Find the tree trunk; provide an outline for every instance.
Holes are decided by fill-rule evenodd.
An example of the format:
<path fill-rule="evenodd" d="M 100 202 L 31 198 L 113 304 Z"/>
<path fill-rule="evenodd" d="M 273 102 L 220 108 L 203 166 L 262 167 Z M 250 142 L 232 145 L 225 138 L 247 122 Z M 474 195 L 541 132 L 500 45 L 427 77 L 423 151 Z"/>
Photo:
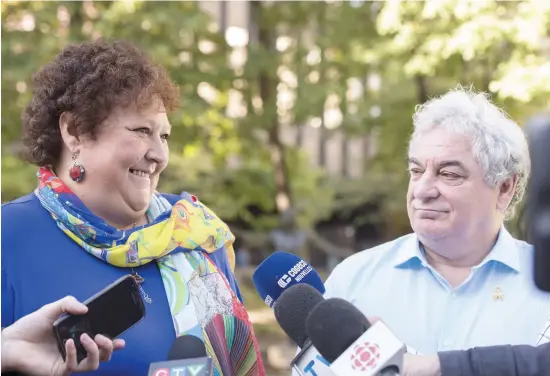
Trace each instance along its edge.
<path fill-rule="evenodd" d="M 278 80 L 275 72 L 268 73 L 265 68 L 260 72 L 259 81 L 260 96 L 264 107 L 264 118 L 266 122 L 268 137 L 268 144 L 274 171 L 274 176 L 276 191 L 276 206 L 278 213 L 282 213 L 292 207 L 292 198 L 290 186 L 289 175 L 286 160 L 285 147 L 280 138 L 280 126 L 276 109 L 277 89 Z M 261 2 L 251 2 L 251 7 L 254 13 L 256 24 L 258 28 L 258 43 L 264 51 L 273 51 L 275 46 L 275 30 L 270 29 L 266 22 L 261 22 L 263 9 Z"/>
<path fill-rule="evenodd" d="M 417 88 L 417 93 L 419 104 L 423 104 L 424 103 L 429 99 L 429 96 L 428 91 L 429 93 L 428 86 L 427 77 L 422 75 L 417 75 L 416 77 L 415 75 L 415 80 Z"/>

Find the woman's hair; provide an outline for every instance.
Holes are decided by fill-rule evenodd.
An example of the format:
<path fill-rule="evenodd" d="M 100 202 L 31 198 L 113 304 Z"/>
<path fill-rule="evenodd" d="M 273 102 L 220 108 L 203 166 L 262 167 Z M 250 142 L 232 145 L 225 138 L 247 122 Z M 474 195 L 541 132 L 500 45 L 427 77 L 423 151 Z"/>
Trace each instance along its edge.
<path fill-rule="evenodd" d="M 55 165 L 59 160 L 62 149 L 62 139 L 59 126 L 60 115 L 64 112 L 70 113 L 69 133 L 78 136 L 86 134 L 95 139 L 97 129 L 116 108 L 123 108 L 134 104 L 139 109 L 152 105 L 157 98 L 161 100 L 167 112 L 174 110 L 179 104 L 179 96 L 178 89 L 170 79 L 165 69 L 152 63 L 146 54 L 130 43 L 121 41 L 113 42 L 95 41 L 67 46 L 57 57 L 33 76 L 33 98 L 23 114 L 23 140 L 27 159 L 32 163 L 39 166 Z"/>
<path fill-rule="evenodd" d="M 531 164 L 526 137 L 520 127 L 503 111 L 490 102 L 486 93 L 474 93 L 471 89 L 467 89 L 459 87 L 438 98 L 433 99 L 418 107 L 413 117 L 414 130 L 411 141 L 438 127 L 467 136 L 472 140 L 473 155 L 484 171 L 484 181 L 493 188 L 516 174 L 518 180 L 514 195 L 506 211 L 506 219 L 513 218 L 515 207 L 521 200 L 524 194 L 530 173 Z"/>

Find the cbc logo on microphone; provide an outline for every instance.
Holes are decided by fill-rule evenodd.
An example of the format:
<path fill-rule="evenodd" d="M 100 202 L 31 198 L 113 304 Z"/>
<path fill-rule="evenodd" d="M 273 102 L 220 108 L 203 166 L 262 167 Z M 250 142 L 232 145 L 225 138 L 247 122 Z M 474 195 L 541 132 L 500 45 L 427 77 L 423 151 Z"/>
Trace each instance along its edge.
<path fill-rule="evenodd" d="M 278 280 L 278 284 L 281 288 L 285 288 L 291 281 L 291 277 L 290 277 L 286 274 L 285 274 Z"/>
<path fill-rule="evenodd" d="M 379 347 L 376 343 L 366 342 L 365 343 L 356 345 L 353 350 L 351 357 L 352 369 L 360 371 L 365 371 L 374 368 L 380 358 L 380 351 Z"/>

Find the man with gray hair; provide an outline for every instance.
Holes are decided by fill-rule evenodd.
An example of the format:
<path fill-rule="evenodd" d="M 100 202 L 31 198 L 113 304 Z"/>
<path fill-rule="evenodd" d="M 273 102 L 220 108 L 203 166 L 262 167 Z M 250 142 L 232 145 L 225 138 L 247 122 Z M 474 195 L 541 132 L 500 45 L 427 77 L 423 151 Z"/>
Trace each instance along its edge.
<path fill-rule="evenodd" d="M 512 217 L 516 204 L 522 199 L 530 172 L 530 162 L 527 141 L 520 127 L 488 100 L 486 95 L 459 87 L 418 107 L 413 117 L 414 128 L 408 151 L 408 163 L 410 178 L 407 196 L 407 210 L 413 233 L 349 257 L 336 267 L 326 282 L 326 297 L 339 297 L 350 301 L 366 315 L 379 317 L 408 345 L 423 354 L 505 344 L 535 345 L 550 311 L 550 295 L 538 290 L 533 281 L 533 249 L 531 245 L 513 238 L 504 225 L 504 221 Z"/>

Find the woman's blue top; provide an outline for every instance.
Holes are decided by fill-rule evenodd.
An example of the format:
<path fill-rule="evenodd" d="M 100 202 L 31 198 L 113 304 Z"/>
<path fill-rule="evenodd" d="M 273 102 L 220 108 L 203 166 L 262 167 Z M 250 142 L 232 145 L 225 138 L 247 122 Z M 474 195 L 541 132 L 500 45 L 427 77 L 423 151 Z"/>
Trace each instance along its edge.
<path fill-rule="evenodd" d="M 35 311 L 45 305 L 69 295 L 83 301 L 95 294 L 123 275 L 131 273 L 131 269 L 112 266 L 89 254 L 60 230 L 48 211 L 44 209 L 34 194 L 30 194 L 2 206 L 1 237 L 1 272 L 2 276 L 1 295 L 1 327 L 7 327 L 20 318 Z M 165 361 L 175 337 L 175 332 L 167 298 L 159 270 L 155 261 L 134 269 L 145 279 L 142 286 L 152 300 L 151 304 L 144 303 L 146 310 L 146 316 L 142 321 L 121 336 L 126 342 L 125 348 L 114 353 L 112 359 L 106 363 L 102 363 L 94 375 L 146 375 L 150 362 Z M 230 268 L 225 250 L 221 250 L 210 254 L 212 260 L 226 277 L 237 296 L 242 300 L 234 275 Z M 173 204 L 180 196 L 164 194 L 165 198 Z M 118 312 L 109 312 L 105 315 L 116 315 Z"/>

